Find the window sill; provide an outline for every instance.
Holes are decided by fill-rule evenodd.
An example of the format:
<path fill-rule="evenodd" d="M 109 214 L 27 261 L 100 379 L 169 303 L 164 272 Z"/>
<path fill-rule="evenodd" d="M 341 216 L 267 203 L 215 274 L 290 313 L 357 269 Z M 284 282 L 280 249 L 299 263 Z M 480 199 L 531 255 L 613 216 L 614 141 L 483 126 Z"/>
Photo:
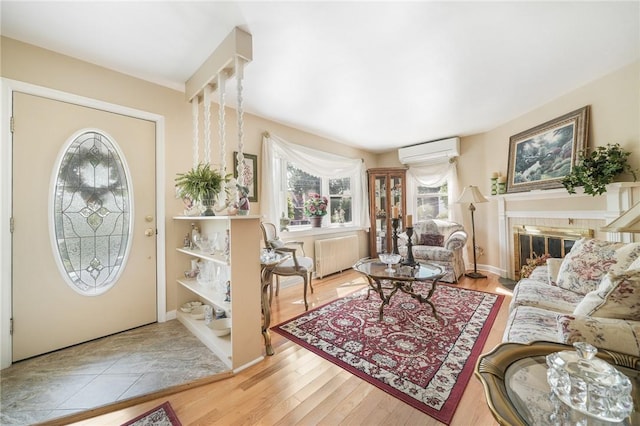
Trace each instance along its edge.
<path fill-rule="evenodd" d="M 364 230 L 365 228 L 358 226 L 344 225 L 346 226 L 334 226 L 317 228 L 313 228 L 309 226 L 302 227 L 295 229 L 280 232 L 281 238 L 284 240 L 301 237 L 321 235 L 341 234 L 344 233 L 360 231 Z"/>

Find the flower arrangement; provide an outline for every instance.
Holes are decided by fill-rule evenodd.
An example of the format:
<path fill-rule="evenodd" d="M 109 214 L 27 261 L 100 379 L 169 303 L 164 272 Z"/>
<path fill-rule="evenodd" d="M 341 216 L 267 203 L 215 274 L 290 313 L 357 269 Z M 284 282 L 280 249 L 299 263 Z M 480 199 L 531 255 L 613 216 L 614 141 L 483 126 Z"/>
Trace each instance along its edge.
<path fill-rule="evenodd" d="M 537 256 L 534 252 L 532 257 L 526 260 L 526 265 L 522 266 L 520 274 L 520 278 L 525 278 L 529 277 L 535 268 L 539 266 L 545 265 L 547 260 L 551 257 L 548 253 L 540 256 Z"/>
<path fill-rule="evenodd" d="M 328 201 L 327 197 L 321 195 L 316 193 L 309 193 L 308 197 L 304 203 L 304 212 L 305 216 L 309 217 L 316 216 L 323 216 L 327 214 L 327 209 Z"/>

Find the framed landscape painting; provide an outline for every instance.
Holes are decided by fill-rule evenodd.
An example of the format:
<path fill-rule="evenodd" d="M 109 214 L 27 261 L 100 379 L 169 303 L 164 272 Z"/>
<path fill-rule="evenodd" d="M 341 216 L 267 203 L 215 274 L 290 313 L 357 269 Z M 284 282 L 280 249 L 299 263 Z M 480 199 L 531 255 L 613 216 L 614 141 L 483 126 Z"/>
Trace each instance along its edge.
<path fill-rule="evenodd" d="M 537 189 L 563 188 L 562 179 L 568 174 L 579 159 L 579 155 L 584 152 L 587 144 L 590 106 L 586 106 L 577 110 L 515 135 L 510 138 L 509 154 L 507 174 L 507 193 L 521 192 Z"/>
<path fill-rule="evenodd" d="M 257 155 L 243 153 L 245 167 L 244 170 L 244 177 L 249 184 L 248 186 L 249 190 L 248 198 L 250 202 L 257 202 L 258 200 L 257 192 L 258 188 L 257 179 L 258 170 L 257 161 Z M 234 165 L 234 176 L 238 181 L 238 160 L 237 158 L 238 152 L 233 151 Z"/>

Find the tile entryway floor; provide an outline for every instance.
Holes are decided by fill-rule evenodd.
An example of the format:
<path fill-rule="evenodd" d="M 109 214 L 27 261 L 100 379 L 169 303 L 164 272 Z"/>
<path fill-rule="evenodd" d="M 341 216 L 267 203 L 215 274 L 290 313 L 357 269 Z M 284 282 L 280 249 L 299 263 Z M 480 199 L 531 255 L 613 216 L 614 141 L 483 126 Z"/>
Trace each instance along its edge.
<path fill-rule="evenodd" d="M 228 370 L 225 364 L 175 319 L 164 323 L 156 323 L 16 363 L 0 372 L 0 425 L 26 425 L 65 416 L 196 380 Z"/>

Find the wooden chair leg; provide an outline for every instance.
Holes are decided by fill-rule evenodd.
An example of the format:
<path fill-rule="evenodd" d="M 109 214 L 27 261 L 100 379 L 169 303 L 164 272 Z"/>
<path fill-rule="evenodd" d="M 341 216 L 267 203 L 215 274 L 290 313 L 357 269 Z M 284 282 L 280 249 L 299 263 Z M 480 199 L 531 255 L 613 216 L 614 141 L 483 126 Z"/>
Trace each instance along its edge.
<path fill-rule="evenodd" d="M 312 283 L 312 272 L 309 272 L 309 286 L 312 294 L 314 293 L 314 289 Z"/>
<path fill-rule="evenodd" d="M 308 311 L 307 293 L 307 289 L 308 283 L 307 274 L 305 273 L 303 277 L 304 283 L 303 295 L 305 307 L 305 311 Z"/>
<path fill-rule="evenodd" d="M 276 286 L 275 295 L 278 296 L 279 294 L 280 283 L 279 276 L 276 276 Z"/>

